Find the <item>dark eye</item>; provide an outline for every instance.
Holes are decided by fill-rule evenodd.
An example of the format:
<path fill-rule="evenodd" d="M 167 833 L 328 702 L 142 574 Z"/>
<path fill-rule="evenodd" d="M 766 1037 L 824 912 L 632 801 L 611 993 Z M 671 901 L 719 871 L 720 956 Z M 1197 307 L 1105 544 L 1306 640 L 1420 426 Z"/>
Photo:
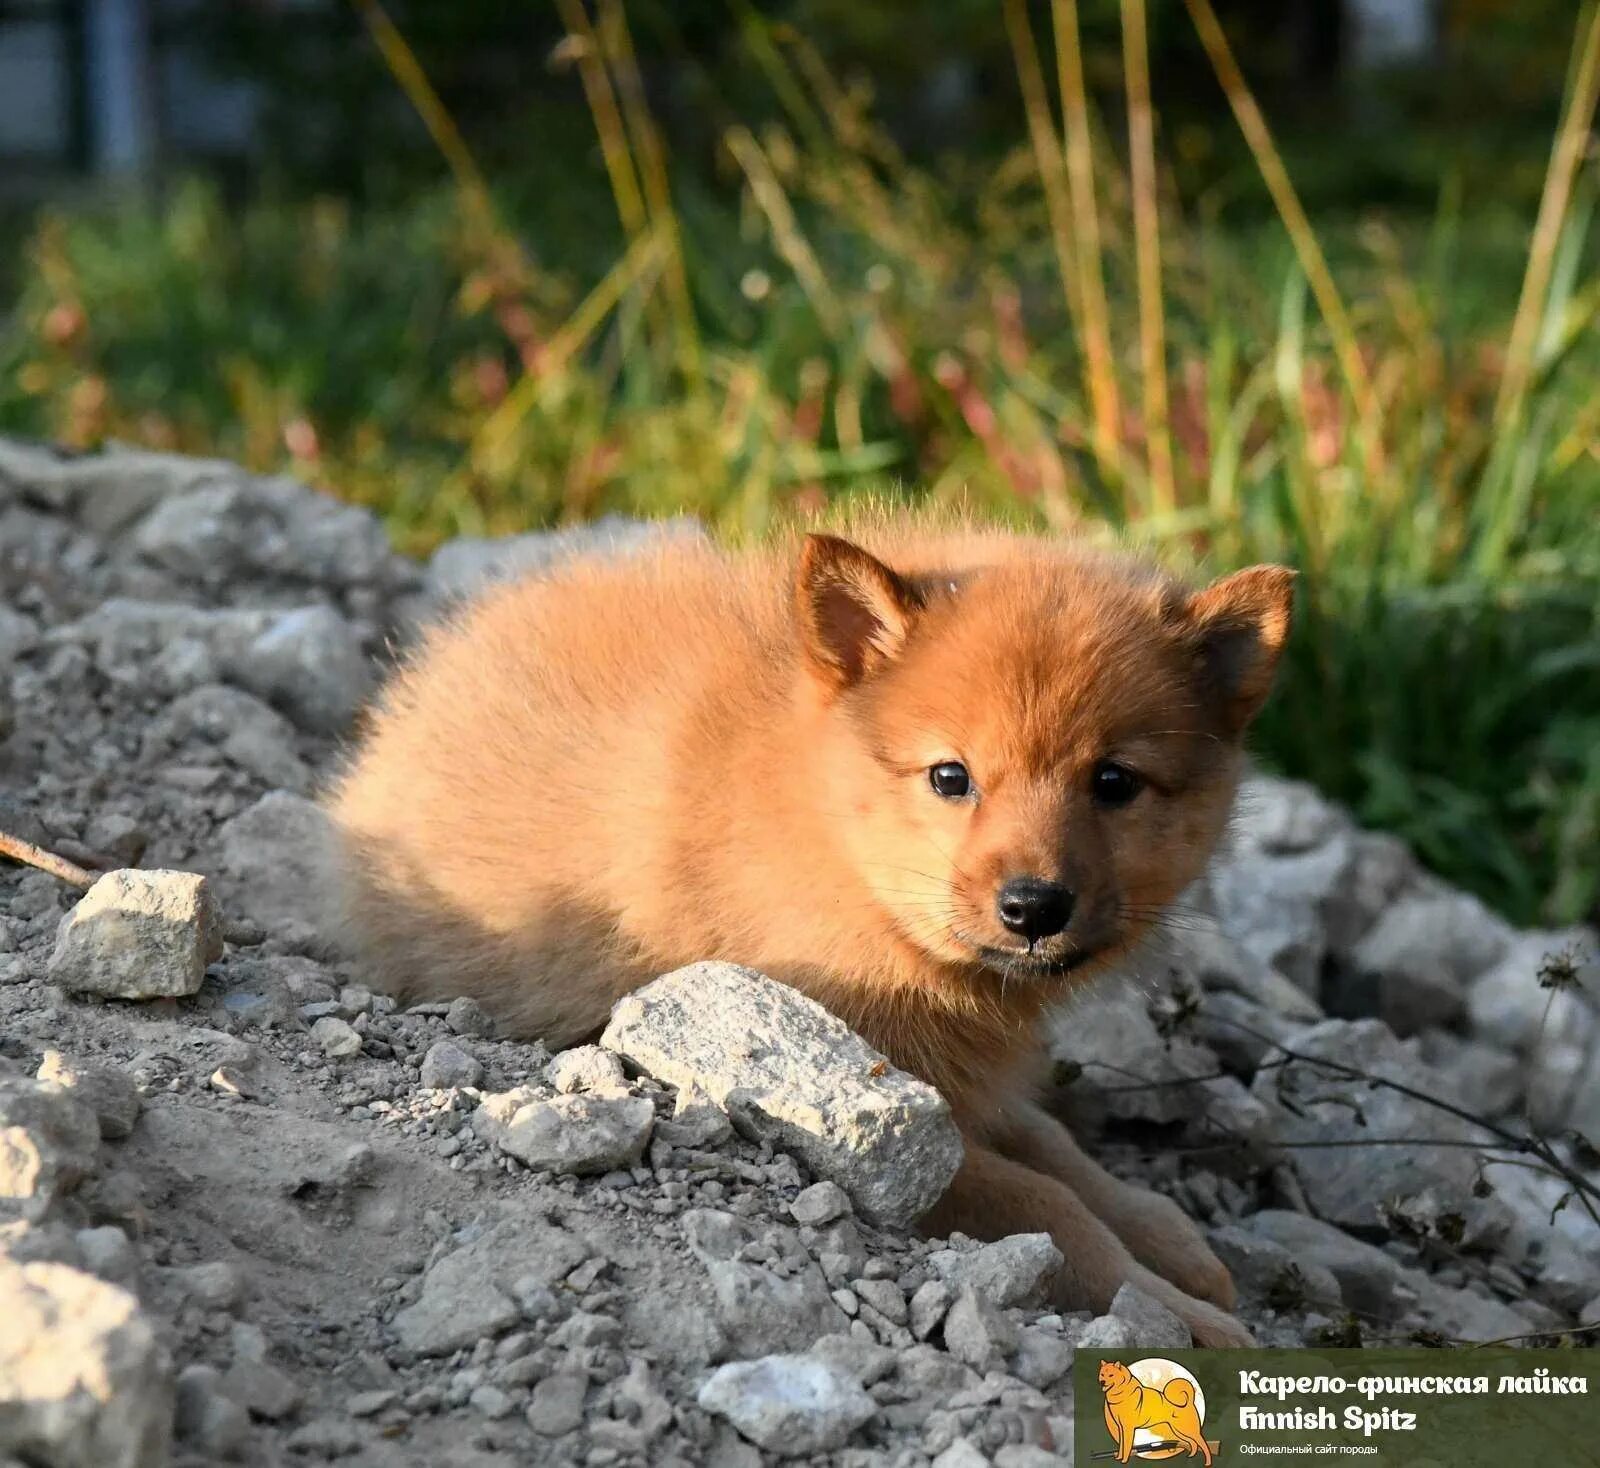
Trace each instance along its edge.
<path fill-rule="evenodd" d="M 959 762 L 949 761 L 930 767 L 929 778 L 933 790 L 942 797 L 949 799 L 959 799 L 969 795 L 971 788 L 971 780 L 966 767 Z"/>
<path fill-rule="evenodd" d="M 1091 794 L 1096 803 L 1104 807 L 1121 807 L 1130 804 L 1142 790 L 1144 782 L 1138 774 L 1122 765 L 1111 761 L 1103 761 L 1095 766 L 1091 779 Z"/>

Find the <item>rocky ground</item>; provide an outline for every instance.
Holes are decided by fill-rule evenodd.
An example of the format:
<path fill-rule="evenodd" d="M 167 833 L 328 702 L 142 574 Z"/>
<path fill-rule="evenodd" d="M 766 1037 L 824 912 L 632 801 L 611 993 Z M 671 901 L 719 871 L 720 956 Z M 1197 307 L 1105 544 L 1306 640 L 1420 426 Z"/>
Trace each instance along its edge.
<path fill-rule="evenodd" d="M 1023 1468 L 1070 1460 L 1073 1349 L 1184 1342 L 1175 1320 L 1133 1293 L 1097 1320 L 1049 1312 L 1039 1293 L 1055 1255 L 1040 1235 L 989 1246 L 917 1239 L 894 1221 L 915 1194 L 864 1186 L 925 1109 L 913 1092 L 879 1138 L 842 1136 L 820 1150 L 792 1127 L 728 1124 L 715 1053 L 675 1066 L 645 1016 L 607 1033 L 612 1045 L 560 1055 L 504 1039 L 471 1001 L 402 1009 L 324 947 L 308 905 L 317 787 L 389 647 L 484 576 L 654 534 L 625 524 L 499 543 L 455 542 L 424 568 L 392 554 L 373 518 L 283 480 L 253 480 L 229 465 L 128 452 L 76 459 L 0 441 L 0 828 L 88 868 L 204 872 L 209 883 L 118 878 L 62 928 L 81 891 L 45 873 L 0 862 L 0 1460 L 88 1468 L 317 1462 L 467 1468 L 513 1465 L 821 1464 Z M 1519 933 L 1303 788 L 1260 778 L 1242 795 L 1235 844 L 1142 956 L 1127 987 L 1076 1002 L 1055 1021 L 1057 1102 L 1113 1168 L 1175 1197 L 1204 1224 L 1241 1286 L 1243 1316 L 1264 1342 L 1457 1341 L 1559 1331 L 1600 1314 L 1600 1227 L 1559 1170 L 1600 1179 L 1582 1133 L 1600 1137 L 1600 1043 L 1592 933 Z M 1555 1139 L 1547 1156 L 1499 1151 L 1477 1119 Z"/>

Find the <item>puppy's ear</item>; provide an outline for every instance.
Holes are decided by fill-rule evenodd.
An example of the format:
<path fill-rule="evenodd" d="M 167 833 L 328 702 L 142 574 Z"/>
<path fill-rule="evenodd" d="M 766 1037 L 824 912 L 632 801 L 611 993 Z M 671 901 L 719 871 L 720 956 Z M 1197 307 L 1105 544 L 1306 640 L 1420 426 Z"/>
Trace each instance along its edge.
<path fill-rule="evenodd" d="M 1239 736 L 1257 715 L 1269 692 L 1292 622 L 1294 570 L 1274 565 L 1257 565 L 1223 577 L 1182 603 L 1181 617 L 1199 658 L 1204 686 L 1231 735 Z"/>
<path fill-rule="evenodd" d="M 917 592 L 895 572 L 853 543 L 831 535 L 809 534 L 800 555 L 796 589 L 796 609 L 804 649 L 813 668 L 827 684 L 839 689 L 851 686 L 895 656 L 903 646 L 922 604 Z"/>

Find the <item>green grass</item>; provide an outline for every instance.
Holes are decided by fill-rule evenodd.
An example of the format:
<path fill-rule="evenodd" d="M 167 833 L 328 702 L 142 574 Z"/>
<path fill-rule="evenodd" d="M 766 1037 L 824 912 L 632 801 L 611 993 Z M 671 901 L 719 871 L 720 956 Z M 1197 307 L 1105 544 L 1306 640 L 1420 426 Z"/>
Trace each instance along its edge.
<path fill-rule="evenodd" d="M 576 154 L 553 160 L 549 177 L 481 181 L 445 132 L 456 174 L 432 195 L 387 209 L 263 199 L 231 209 L 200 183 L 153 205 L 49 213 L 30 235 L 12 324 L 0 331 L 0 428 L 88 444 L 111 437 L 235 458 L 258 470 L 286 470 L 380 510 L 402 548 L 420 552 L 449 534 L 509 531 L 603 514 L 695 512 L 728 534 L 751 534 L 864 490 L 958 503 L 1048 531 L 1119 536 L 1180 564 L 1216 569 L 1276 558 L 1303 570 L 1301 615 L 1282 685 L 1259 731 L 1259 754 L 1415 843 L 1431 865 L 1521 920 L 1575 921 L 1600 910 L 1600 420 L 1593 164 L 1573 168 L 1542 229 L 1445 184 L 1432 219 L 1318 218 L 1304 231 L 1161 189 L 1144 197 L 1146 226 L 1159 215 L 1160 300 L 1139 302 L 1131 185 L 1120 156 L 1126 121 L 1108 117 L 1090 145 L 1107 317 L 1107 360 L 1083 352 L 1082 195 L 1052 224 L 1034 140 L 1001 160 L 954 162 L 937 175 L 909 166 L 800 41 L 749 21 L 745 39 L 789 120 L 757 135 L 732 127 L 717 182 L 674 168 L 631 90 L 630 60 L 616 23 L 579 47 L 611 170 Z M 1149 472 L 1162 412 L 1140 363 L 1153 321 L 1162 331 L 1172 451 L 1170 485 Z M 392 37 L 380 34 L 423 115 L 448 128 Z M 1118 408 L 1108 443 L 1093 410 L 1110 395 Z M 1513 332 L 1524 276 L 1535 282 Z M 1059 146 L 1059 120 L 1034 115 Z"/>

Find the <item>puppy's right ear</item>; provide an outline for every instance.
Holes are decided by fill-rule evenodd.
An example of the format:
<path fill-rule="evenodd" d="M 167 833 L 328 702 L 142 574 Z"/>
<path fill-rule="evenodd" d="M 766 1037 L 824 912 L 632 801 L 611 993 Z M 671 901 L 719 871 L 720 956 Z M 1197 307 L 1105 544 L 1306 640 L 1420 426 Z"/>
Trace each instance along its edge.
<path fill-rule="evenodd" d="M 814 671 L 829 685 L 839 690 L 855 684 L 894 657 L 903 646 L 922 604 L 912 586 L 876 558 L 849 541 L 831 535 L 809 534 L 801 549 L 796 588 L 796 610 L 803 648 Z"/>

